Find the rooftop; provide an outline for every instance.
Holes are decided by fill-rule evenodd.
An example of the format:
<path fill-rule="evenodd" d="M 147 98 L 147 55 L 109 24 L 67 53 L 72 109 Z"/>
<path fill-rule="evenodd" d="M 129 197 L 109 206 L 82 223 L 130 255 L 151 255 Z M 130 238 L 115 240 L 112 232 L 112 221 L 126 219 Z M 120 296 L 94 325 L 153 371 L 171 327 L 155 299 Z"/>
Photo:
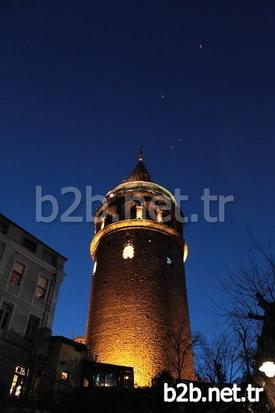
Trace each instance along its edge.
<path fill-rule="evenodd" d="M 58 255 L 64 259 L 66 261 L 67 261 L 67 257 L 64 256 L 54 249 L 47 244 L 42 241 L 28 231 L 23 228 L 9 218 L 4 215 L 1 212 L 0 214 L 0 219 L 1 219 L 16 227 L 32 238 L 36 241 L 41 244 L 54 253 Z"/>

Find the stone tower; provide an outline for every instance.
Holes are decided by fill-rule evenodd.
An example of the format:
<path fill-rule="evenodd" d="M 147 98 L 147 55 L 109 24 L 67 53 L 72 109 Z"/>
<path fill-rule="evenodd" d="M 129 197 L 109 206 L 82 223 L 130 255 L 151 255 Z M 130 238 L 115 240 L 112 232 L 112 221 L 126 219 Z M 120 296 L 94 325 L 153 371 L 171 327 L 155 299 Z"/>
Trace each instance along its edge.
<path fill-rule="evenodd" d="M 187 254 L 187 245 L 182 238 L 183 232 L 182 215 L 173 195 L 166 189 L 153 182 L 144 164 L 142 151 L 136 166 L 128 178 L 106 194 L 106 201 L 96 210 L 95 233 L 90 249 L 94 262 L 92 287 L 86 338 L 91 355 L 101 362 L 134 367 L 135 384 L 139 386 L 150 385 L 152 378 L 161 371 L 168 370 L 173 376 L 194 379 L 188 309 L 185 279 L 184 264 Z"/>

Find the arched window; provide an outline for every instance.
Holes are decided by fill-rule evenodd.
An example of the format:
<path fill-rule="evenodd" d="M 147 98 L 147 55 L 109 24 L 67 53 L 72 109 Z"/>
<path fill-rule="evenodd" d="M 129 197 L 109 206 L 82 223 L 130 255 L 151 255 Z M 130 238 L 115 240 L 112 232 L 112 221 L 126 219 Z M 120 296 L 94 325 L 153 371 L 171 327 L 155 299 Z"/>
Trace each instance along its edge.
<path fill-rule="evenodd" d="M 123 250 L 123 254 L 122 254 L 124 259 L 126 260 L 127 259 L 132 259 L 134 256 L 134 249 L 133 245 L 132 245 L 129 243 L 125 245 Z"/>

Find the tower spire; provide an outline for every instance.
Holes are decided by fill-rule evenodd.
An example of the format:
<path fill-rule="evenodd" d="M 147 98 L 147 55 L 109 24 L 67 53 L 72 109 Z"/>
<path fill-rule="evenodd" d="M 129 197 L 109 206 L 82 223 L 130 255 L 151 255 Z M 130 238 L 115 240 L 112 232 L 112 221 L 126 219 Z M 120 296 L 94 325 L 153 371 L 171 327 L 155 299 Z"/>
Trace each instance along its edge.
<path fill-rule="evenodd" d="M 124 182 L 144 181 L 146 181 L 153 182 L 150 175 L 144 164 L 144 156 L 142 147 L 140 147 L 140 151 L 138 157 L 138 162 L 133 170 L 130 175 Z"/>
<path fill-rule="evenodd" d="M 140 146 L 139 157 L 138 158 L 140 162 L 143 162 L 144 161 L 144 157 L 143 150 L 142 146 Z"/>

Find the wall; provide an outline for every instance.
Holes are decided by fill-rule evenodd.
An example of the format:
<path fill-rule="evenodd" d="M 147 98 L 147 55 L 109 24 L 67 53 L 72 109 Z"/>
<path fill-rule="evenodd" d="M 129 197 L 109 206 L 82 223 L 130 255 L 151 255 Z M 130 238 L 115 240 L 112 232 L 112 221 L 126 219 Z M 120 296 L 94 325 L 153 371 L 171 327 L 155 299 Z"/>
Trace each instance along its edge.
<path fill-rule="evenodd" d="M 134 367 L 135 383 L 141 386 L 150 385 L 152 378 L 159 372 L 166 369 L 171 370 L 171 328 L 176 328 L 183 323 L 189 334 L 189 325 L 185 284 L 182 259 L 182 250 L 176 240 L 162 233 L 144 228 L 116 232 L 102 238 L 97 250 L 97 269 L 94 276 L 87 332 L 87 342 L 93 356 L 98 355 L 98 361 Z M 123 248 L 128 239 L 136 249 L 133 259 L 124 260 L 122 256 Z M 184 378 L 193 378 L 193 371 L 192 354 L 189 354 L 183 374 Z M 171 257 L 172 265 L 167 264 L 167 257 Z"/>

